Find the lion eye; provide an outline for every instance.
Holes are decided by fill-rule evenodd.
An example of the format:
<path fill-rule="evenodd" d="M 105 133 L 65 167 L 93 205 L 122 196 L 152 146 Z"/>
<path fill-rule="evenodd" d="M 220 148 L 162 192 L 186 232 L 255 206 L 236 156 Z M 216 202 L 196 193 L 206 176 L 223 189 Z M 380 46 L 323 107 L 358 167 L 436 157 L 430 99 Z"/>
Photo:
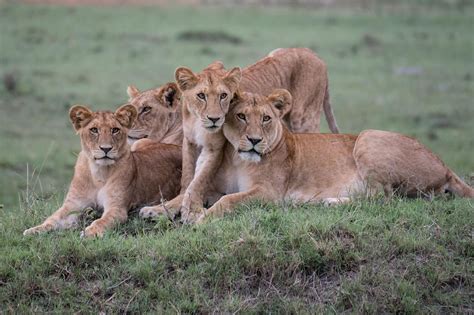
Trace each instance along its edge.
<path fill-rule="evenodd" d="M 244 114 L 240 113 L 236 115 L 238 116 L 237 117 L 242 120 L 245 121 L 246 120 L 246 116 Z"/>
<path fill-rule="evenodd" d="M 271 120 L 271 117 L 267 115 L 266 115 L 264 116 L 263 117 L 263 122 L 267 122 Z"/>
<path fill-rule="evenodd" d="M 197 94 L 198 98 L 203 99 L 201 100 L 205 100 L 205 94 L 201 92 L 202 93 L 199 93 Z"/>
<path fill-rule="evenodd" d="M 143 107 L 143 108 L 141 112 L 142 113 L 147 113 L 151 111 L 151 107 L 150 106 L 147 106 Z"/>
<path fill-rule="evenodd" d="M 112 130 L 112 134 L 116 134 L 121 130 L 118 128 L 112 128 L 111 132 Z"/>
<path fill-rule="evenodd" d="M 90 127 L 90 132 L 94 134 L 97 134 L 98 133 L 98 129 L 96 127 L 92 127 L 91 129 Z"/>
<path fill-rule="evenodd" d="M 223 93 L 220 95 L 220 99 L 222 100 L 226 98 L 227 97 L 227 93 Z"/>

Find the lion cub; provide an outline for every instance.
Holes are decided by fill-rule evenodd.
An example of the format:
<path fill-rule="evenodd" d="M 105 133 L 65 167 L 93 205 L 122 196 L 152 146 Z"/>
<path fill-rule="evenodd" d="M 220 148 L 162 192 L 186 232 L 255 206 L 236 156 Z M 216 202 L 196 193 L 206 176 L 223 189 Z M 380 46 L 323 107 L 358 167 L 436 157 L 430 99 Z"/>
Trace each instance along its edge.
<path fill-rule="evenodd" d="M 225 147 L 223 160 L 213 178 L 212 186 L 206 188 L 224 195 L 214 205 L 198 218 L 197 222 L 202 222 L 207 215 L 214 215 L 218 216 L 232 209 L 241 202 L 256 199 L 275 202 L 284 200 L 302 203 L 311 202 L 330 204 L 347 202 L 355 196 L 382 190 L 390 197 L 393 192 L 408 196 L 421 196 L 449 192 L 462 197 L 474 198 L 474 190 L 465 183 L 429 150 L 416 140 L 393 132 L 370 130 L 364 131 L 358 135 L 330 134 L 292 134 L 283 124 L 280 118 L 291 109 L 291 94 L 285 90 L 277 90 L 268 96 L 246 93 L 239 95 L 226 117 L 223 132 L 228 142 Z"/>
<path fill-rule="evenodd" d="M 178 68 L 174 74 L 181 93 L 183 128 L 183 170 L 180 195 L 164 205 L 160 205 L 153 207 L 144 207 L 140 212 L 140 216 L 146 218 L 162 214 L 168 211 L 175 213 L 180 210 L 184 221 L 194 221 L 194 216 L 200 214 L 202 210 L 203 196 L 206 192 L 203 188 L 208 187 L 213 174 L 220 163 L 222 155 L 222 149 L 226 141 L 222 133 L 222 127 L 233 96 L 237 92 L 241 78 L 241 69 L 236 67 L 227 72 L 219 61 L 210 65 L 199 73 L 195 74 L 190 69 L 183 67 Z"/>
<path fill-rule="evenodd" d="M 86 107 L 79 105 L 72 107 L 69 113 L 71 121 L 75 129 L 80 136 L 82 149 L 78 157 L 73 178 L 63 205 L 40 225 L 24 231 L 24 235 L 46 232 L 51 230 L 72 228 L 77 225 L 80 212 L 87 207 L 94 207 L 103 208 L 103 215 L 86 228 L 80 235 L 86 237 L 103 236 L 104 232 L 116 224 L 126 222 L 128 215 L 128 210 L 141 205 L 159 202 L 163 198 L 169 200 L 178 194 L 180 187 L 181 151 L 180 147 L 174 145 L 154 143 L 150 140 L 144 139 L 136 142 L 131 148 L 127 142 L 127 134 L 137 115 L 135 108 L 128 103 L 113 112 L 93 112 Z"/>
<path fill-rule="evenodd" d="M 157 142 L 164 143 L 173 144 L 181 146 L 183 140 L 182 121 L 180 101 L 180 92 L 176 83 L 172 82 L 153 89 L 142 91 L 138 90 L 135 86 L 131 85 L 127 88 L 127 93 L 129 97 L 129 103 L 134 106 L 138 114 L 137 118 L 129 131 L 128 140 L 130 144 L 140 139 L 147 138 Z"/>

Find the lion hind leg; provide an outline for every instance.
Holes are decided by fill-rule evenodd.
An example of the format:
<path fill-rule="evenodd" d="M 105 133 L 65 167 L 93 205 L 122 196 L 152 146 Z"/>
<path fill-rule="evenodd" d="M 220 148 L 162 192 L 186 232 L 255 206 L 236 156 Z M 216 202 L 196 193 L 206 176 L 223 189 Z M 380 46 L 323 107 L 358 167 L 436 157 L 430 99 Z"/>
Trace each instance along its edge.
<path fill-rule="evenodd" d="M 461 179 L 455 174 L 453 172 L 449 171 L 449 175 L 448 183 L 446 189 L 447 190 L 451 192 L 460 197 L 463 197 L 474 198 L 474 188 L 473 188 L 468 185 Z"/>

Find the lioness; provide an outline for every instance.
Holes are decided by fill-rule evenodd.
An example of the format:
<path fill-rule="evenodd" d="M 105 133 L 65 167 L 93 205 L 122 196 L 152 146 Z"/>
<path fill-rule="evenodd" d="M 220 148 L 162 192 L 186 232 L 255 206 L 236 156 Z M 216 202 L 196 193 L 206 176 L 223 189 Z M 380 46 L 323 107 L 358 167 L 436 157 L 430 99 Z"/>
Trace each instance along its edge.
<path fill-rule="evenodd" d="M 137 206 L 175 197 L 179 191 L 180 183 L 179 174 L 181 166 L 181 150 L 179 146 L 155 143 L 147 139 L 139 140 L 131 148 L 127 142 L 127 133 L 137 115 L 135 108 L 131 105 L 127 104 L 113 112 L 93 112 L 86 107 L 79 105 L 72 107 L 69 113 L 71 121 L 75 129 L 80 136 L 82 149 L 78 157 L 73 178 L 63 205 L 40 225 L 24 231 L 24 235 L 46 232 L 51 230 L 72 228 L 77 225 L 80 212 L 87 207 L 93 206 L 104 209 L 102 217 L 96 220 L 80 234 L 85 237 L 97 236 L 101 237 L 105 231 L 117 223 L 122 223 L 127 220 L 128 210 Z"/>
<path fill-rule="evenodd" d="M 179 145 L 181 146 L 183 137 L 182 126 L 182 118 L 179 97 L 179 91 L 176 83 L 172 82 L 164 85 L 158 88 L 140 92 L 136 87 L 132 85 L 127 88 L 130 104 L 136 108 L 138 115 L 133 125 L 129 131 L 128 138 L 130 144 L 142 138 L 148 138 L 157 142 Z"/>
<path fill-rule="evenodd" d="M 181 207 L 184 220 L 192 220 L 202 209 L 204 189 L 208 187 L 212 176 L 220 162 L 225 139 L 221 130 L 232 99 L 239 90 L 250 91 L 269 92 L 278 87 L 288 88 L 295 96 L 294 101 L 296 105 L 284 113 L 282 118 L 292 131 L 318 132 L 321 109 L 325 108 L 327 118 L 333 132 L 338 132 L 329 102 L 327 71 L 324 63 L 309 49 L 281 49 L 271 53 L 267 58 L 241 71 L 239 67 L 226 71 L 222 62 L 214 62 L 198 74 L 185 67 L 176 69 L 175 78 L 181 93 L 183 120 L 183 173 L 181 185 L 181 194 L 164 206 L 144 207 L 139 214 L 143 217 L 151 217 L 167 211 L 176 211 Z"/>
<path fill-rule="evenodd" d="M 223 161 L 217 173 L 212 175 L 214 179 L 211 189 L 226 195 L 221 198 L 204 214 L 199 217 L 197 221 L 202 222 L 206 215 L 221 215 L 243 201 L 254 199 L 269 201 L 291 200 L 297 202 L 322 202 L 331 204 L 349 201 L 355 195 L 373 192 L 382 187 L 389 196 L 394 190 L 405 195 L 451 192 L 462 197 L 474 197 L 474 189 L 468 186 L 431 152 L 414 139 L 392 132 L 368 130 L 358 135 L 328 134 L 291 134 L 280 119 L 291 108 L 291 94 L 285 90 L 277 90 L 267 97 L 248 93 L 239 94 L 227 116 L 223 131 L 227 141 Z"/>
<path fill-rule="evenodd" d="M 293 106 L 291 112 L 284 116 L 283 120 L 293 132 L 319 132 L 321 110 L 324 110 L 329 129 L 336 134 L 339 130 L 331 107 L 328 86 L 327 68 L 324 62 L 311 50 L 304 48 L 288 48 L 275 50 L 262 59 L 242 70 L 242 78 L 240 86 L 243 91 L 268 94 L 275 88 L 285 88 L 291 91 L 297 103 Z M 139 114 L 129 133 L 129 143 L 141 138 L 149 138 L 158 142 L 182 145 L 182 121 L 180 107 L 180 92 L 175 83 L 168 83 L 160 87 L 140 92 L 133 84 L 127 88 L 130 103 L 136 108 Z M 218 68 L 223 68 L 222 62 L 213 64 Z"/>

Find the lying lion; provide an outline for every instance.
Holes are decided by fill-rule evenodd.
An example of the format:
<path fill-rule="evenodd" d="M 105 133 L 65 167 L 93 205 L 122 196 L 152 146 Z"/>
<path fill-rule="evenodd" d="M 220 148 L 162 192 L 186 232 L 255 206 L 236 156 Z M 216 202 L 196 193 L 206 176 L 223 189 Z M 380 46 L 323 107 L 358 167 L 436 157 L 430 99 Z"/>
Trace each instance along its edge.
<path fill-rule="evenodd" d="M 185 67 L 181 67 L 176 70 L 175 76 L 179 89 L 182 106 L 183 132 L 183 172 L 180 195 L 163 206 L 145 207 L 140 211 L 140 215 L 145 218 L 155 216 L 164 212 L 177 212 L 180 208 L 184 221 L 191 220 L 202 212 L 203 197 L 215 171 L 220 163 L 225 142 L 221 129 L 234 96 L 239 90 L 269 92 L 276 87 L 288 88 L 295 96 L 294 100 L 295 106 L 282 114 L 282 119 L 292 131 L 319 132 L 319 118 L 323 106 L 333 133 L 338 131 L 329 103 L 327 72 L 325 65 L 314 53 L 307 49 L 297 48 L 295 49 L 280 49 L 272 53 L 266 58 L 242 71 L 237 67 L 227 71 L 221 62 L 214 62 L 198 74 Z"/>
<path fill-rule="evenodd" d="M 127 143 L 127 133 L 137 115 L 135 108 L 129 104 L 121 107 L 114 113 L 110 112 L 93 112 L 84 106 L 76 105 L 70 109 L 70 118 L 75 129 L 80 136 L 82 148 L 76 163 L 74 175 L 68 192 L 63 205 L 40 225 L 24 231 L 24 235 L 46 232 L 51 230 L 72 228 L 77 225 L 80 212 L 87 207 L 98 207 L 104 209 L 102 217 L 96 220 L 80 234 L 85 237 L 102 236 L 105 231 L 118 223 L 124 223 L 127 219 L 129 209 L 145 204 L 159 202 L 162 198 L 171 199 L 178 194 L 180 186 L 180 179 L 178 175 L 181 167 L 181 148 L 175 145 L 161 144 L 144 139 L 137 142 L 131 148 Z"/>
<path fill-rule="evenodd" d="M 291 112 L 284 116 L 283 120 L 290 130 L 297 132 L 320 132 L 320 114 L 324 110 L 330 130 L 336 134 L 339 130 L 329 100 L 328 79 L 326 65 L 319 57 L 310 50 L 305 48 L 290 48 L 288 49 L 277 49 L 264 58 L 242 70 L 242 76 L 240 84 L 240 89 L 247 92 L 264 93 L 269 93 L 275 88 L 287 88 L 298 102 L 294 104 Z M 148 138 L 160 142 L 181 145 L 183 136 L 180 103 L 181 94 L 176 83 L 167 83 L 157 88 L 141 91 L 136 87 L 132 85 L 127 88 L 130 103 L 137 109 L 138 116 L 129 133 L 129 139 L 131 143 L 142 138 Z M 217 62 L 213 64 L 216 69 L 223 69 L 223 63 Z"/>
<path fill-rule="evenodd" d="M 227 116 L 223 131 L 228 142 L 225 147 L 223 160 L 208 190 L 220 192 L 223 196 L 196 221 L 200 222 L 207 216 L 219 216 L 232 209 L 241 202 L 256 199 L 267 201 L 323 202 L 327 204 L 346 202 L 355 196 L 375 192 L 382 188 L 389 197 L 394 192 L 411 196 L 449 192 L 462 197 L 474 197 L 474 189 L 468 186 L 437 157 L 416 140 L 397 133 L 383 131 L 367 130 L 358 135 L 330 134 L 294 134 L 289 132 L 280 119 L 291 108 L 291 94 L 285 90 L 277 90 L 267 97 L 248 93 L 241 93 L 235 101 Z"/>
<path fill-rule="evenodd" d="M 159 88 L 141 91 L 132 85 L 127 88 L 130 104 L 136 108 L 138 115 L 128 134 L 129 142 L 131 144 L 139 139 L 148 138 L 157 142 L 179 145 L 181 146 L 183 137 L 182 124 L 182 118 L 179 97 L 180 93 L 176 84 L 172 82 L 164 85 Z"/>

